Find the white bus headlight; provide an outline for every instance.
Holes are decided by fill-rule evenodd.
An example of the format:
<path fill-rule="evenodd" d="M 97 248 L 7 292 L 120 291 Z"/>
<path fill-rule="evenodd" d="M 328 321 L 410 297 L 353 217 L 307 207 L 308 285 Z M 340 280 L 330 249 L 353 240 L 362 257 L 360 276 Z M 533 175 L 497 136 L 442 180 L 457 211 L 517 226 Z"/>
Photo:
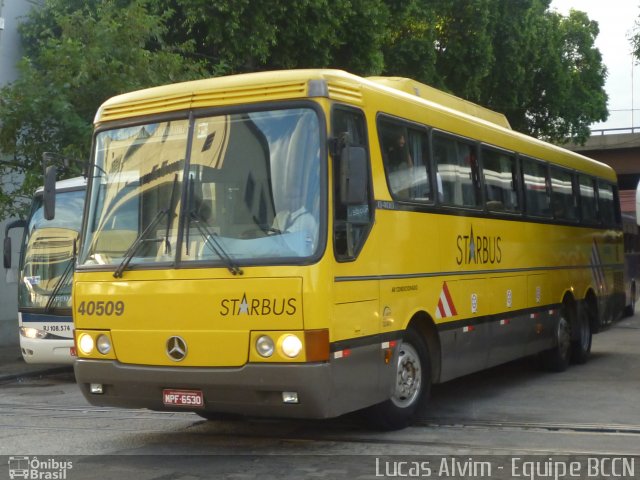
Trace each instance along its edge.
<path fill-rule="evenodd" d="M 280 348 L 283 354 L 289 358 L 293 358 L 297 357 L 300 353 L 302 349 L 302 342 L 296 335 L 288 334 L 281 338 L 280 344 Z"/>
<path fill-rule="evenodd" d="M 256 341 L 256 349 L 259 355 L 265 358 L 270 357 L 274 352 L 274 342 L 270 337 L 266 335 L 261 335 Z"/>
<path fill-rule="evenodd" d="M 106 335 L 100 335 L 97 339 L 96 345 L 97 349 L 101 354 L 106 355 L 111 349 L 111 342 L 108 336 Z"/>
<path fill-rule="evenodd" d="M 78 341 L 78 346 L 80 350 L 83 354 L 88 355 L 92 353 L 94 346 L 94 342 L 93 338 L 89 335 L 84 333 L 79 336 Z"/>
<path fill-rule="evenodd" d="M 32 339 L 41 339 L 46 338 L 47 334 L 45 331 L 37 329 L 30 327 L 20 327 L 20 331 L 21 335 L 27 338 Z"/>

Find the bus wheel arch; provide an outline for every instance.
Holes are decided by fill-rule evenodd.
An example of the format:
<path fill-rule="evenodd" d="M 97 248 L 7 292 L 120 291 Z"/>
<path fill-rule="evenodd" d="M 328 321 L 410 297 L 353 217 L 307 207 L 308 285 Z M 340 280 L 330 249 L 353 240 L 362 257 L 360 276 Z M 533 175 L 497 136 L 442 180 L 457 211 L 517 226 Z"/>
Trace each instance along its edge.
<path fill-rule="evenodd" d="M 417 331 L 426 343 L 430 357 L 431 369 L 431 375 L 432 383 L 439 383 L 441 371 L 441 347 L 440 338 L 435 323 L 427 313 L 423 311 L 419 311 L 414 314 L 407 326 L 407 329 L 413 329 Z"/>
<path fill-rule="evenodd" d="M 410 424 L 413 419 L 424 417 L 433 381 L 434 364 L 434 356 L 430 348 L 439 348 L 439 341 L 433 337 L 435 330 L 435 325 L 430 325 L 427 317 L 417 314 L 402 333 L 402 337 L 397 346 L 397 360 L 394 378 L 394 389 L 392 395 L 386 400 L 363 411 L 370 423 L 383 430 L 394 430 L 404 428 Z"/>

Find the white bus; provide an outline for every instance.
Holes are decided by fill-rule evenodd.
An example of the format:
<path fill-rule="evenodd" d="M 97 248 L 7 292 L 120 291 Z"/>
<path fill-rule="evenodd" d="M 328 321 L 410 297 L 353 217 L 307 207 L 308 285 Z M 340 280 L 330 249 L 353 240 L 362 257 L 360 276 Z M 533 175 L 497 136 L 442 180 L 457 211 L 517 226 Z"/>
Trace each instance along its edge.
<path fill-rule="evenodd" d="M 7 225 L 4 243 L 4 268 L 11 268 L 12 247 L 9 231 L 14 228 L 24 228 L 24 233 L 19 264 L 18 315 L 20 346 L 24 360 L 28 363 L 43 363 L 72 364 L 75 357 L 71 311 L 71 287 L 77 240 L 81 224 L 86 188 L 86 179 L 81 177 L 56 182 L 56 219 L 47 220 L 44 212 L 43 199 L 44 187 L 38 188 L 34 196 L 28 220 L 17 220 Z"/>

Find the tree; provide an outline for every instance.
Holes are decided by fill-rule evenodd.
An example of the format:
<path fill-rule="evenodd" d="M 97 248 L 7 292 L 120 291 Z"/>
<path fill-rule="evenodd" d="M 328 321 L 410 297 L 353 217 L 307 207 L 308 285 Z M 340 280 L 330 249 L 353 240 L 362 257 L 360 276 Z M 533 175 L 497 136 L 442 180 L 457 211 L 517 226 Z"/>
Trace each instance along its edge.
<path fill-rule="evenodd" d="M 383 64 L 381 49 L 387 26 L 388 11 L 383 0 L 263 0 L 259 1 L 243 0 L 229 0 L 212 2 L 208 0 L 171 0 L 166 39 L 169 44 L 195 41 L 194 56 L 205 61 L 210 71 L 216 74 L 227 74 L 276 69 L 337 67 L 361 74 L 380 74 Z M 166 0 L 157 0 L 155 6 L 157 12 L 165 12 L 167 8 Z"/>
<path fill-rule="evenodd" d="M 453 0 L 413 0 L 396 3 L 407 5 L 408 14 L 401 15 L 403 30 L 391 35 L 390 40 L 385 46 L 386 74 L 399 74 L 411 77 L 505 114 L 514 129 L 550 141 L 561 142 L 570 137 L 575 141 L 582 142 L 589 136 L 589 124 L 607 119 L 605 84 L 606 72 L 600 53 L 593 45 L 598 32 L 597 22 L 591 22 L 583 12 L 571 11 L 567 18 L 549 9 L 550 0 L 471 0 L 464 2 Z"/>
<path fill-rule="evenodd" d="M 89 157 L 92 123 L 97 107 L 107 98 L 130 90 L 203 76 L 202 63 L 185 60 L 180 48 L 165 49 L 162 37 L 166 30 L 162 17 L 149 14 L 143 1 L 48 0 L 41 9 L 33 10 L 22 30 L 26 54 L 19 66 L 19 80 L 0 90 L 0 151 L 7 160 L 0 162 L 0 176 L 10 172 L 21 181 L 11 193 L 0 192 L 0 218 L 24 214 L 25 201 L 42 181 L 42 153 L 48 151 L 56 152 L 66 157 L 85 160 Z"/>
<path fill-rule="evenodd" d="M 546 13 L 547 21 L 543 28 L 543 42 L 539 43 L 542 52 L 550 52 L 550 55 L 541 55 L 537 64 L 540 68 L 534 71 L 534 81 L 524 117 L 516 127 L 533 135 L 559 142 L 565 141 L 570 138 L 577 142 L 584 142 L 590 135 L 589 124 L 598 121 L 603 121 L 608 118 L 607 97 L 604 87 L 606 68 L 602 63 L 602 56 L 594 45 L 599 30 L 596 22 L 590 21 L 584 12 L 572 10 L 567 18 L 557 13 Z"/>
<path fill-rule="evenodd" d="M 70 158 L 88 159 L 94 112 L 104 100 L 116 94 L 140 88 L 194 78 L 260 70 L 317 67 L 341 68 L 361 75 L 407 76 L 506 114 L 514 129 L 551 141 L 586 140 L 590 123 L 607 119 L 606 96 L 603 87 L 606 74 L 599 51 L 593 45 L 599 29 L 584 13 L 573 11 L 566 17 L 549 10 L 549 0 L 263 0 L 45 0 L 42 8 L 33 11 L 22 29 L 27 54 L 20 65 L 20 80 L 0 91 L 0 156 L 10 158 L 0 165 L 0 175 L 17 171 L 24 179 L 13 193 L 0 192 L 0 218 L 19 212 L 19 196 L 27 198 L 42 180 L 41 153 L 52 150 Z"/>
<path fill-rule="evenodd" d="M 632 47 L 632 53 L 636 60 L 640 63 L 640 15 L 636 20 L 632 34 L 629 38 L 630 43 Z"/>

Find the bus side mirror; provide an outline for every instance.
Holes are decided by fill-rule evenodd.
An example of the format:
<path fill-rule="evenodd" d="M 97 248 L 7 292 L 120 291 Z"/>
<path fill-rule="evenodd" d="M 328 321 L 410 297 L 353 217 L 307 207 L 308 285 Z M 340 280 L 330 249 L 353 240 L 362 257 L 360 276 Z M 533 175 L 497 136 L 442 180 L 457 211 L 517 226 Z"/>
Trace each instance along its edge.
<path fill-rule="evenodd" d="M 57 171 L 55 166 L 48 166 L 45 171 L 43 200 L 44 210 L 44 218 L 47 220 L 51 220 L 55 218 L 55 191 Z"/>
<path fill-rule="evenodd" d="M 14 228 L 26 228 L 27 224 L 25 220 L 18 219 L 6 225 L 3 249 L 3 260 L 4 268 L 7 269 L 11 268 L 12 262 L 12 243 L 11 238 L 9 235 L 9 231 Z"/>
<path fill-rule="evenodd" d="M 367 192 L 367 158 L 365 149 L 363 147 L 347 146 L 342 149 L 340 157 L 340 198 L 343 204 L 348 205 L 359 205 L 368 203 Z"/>

